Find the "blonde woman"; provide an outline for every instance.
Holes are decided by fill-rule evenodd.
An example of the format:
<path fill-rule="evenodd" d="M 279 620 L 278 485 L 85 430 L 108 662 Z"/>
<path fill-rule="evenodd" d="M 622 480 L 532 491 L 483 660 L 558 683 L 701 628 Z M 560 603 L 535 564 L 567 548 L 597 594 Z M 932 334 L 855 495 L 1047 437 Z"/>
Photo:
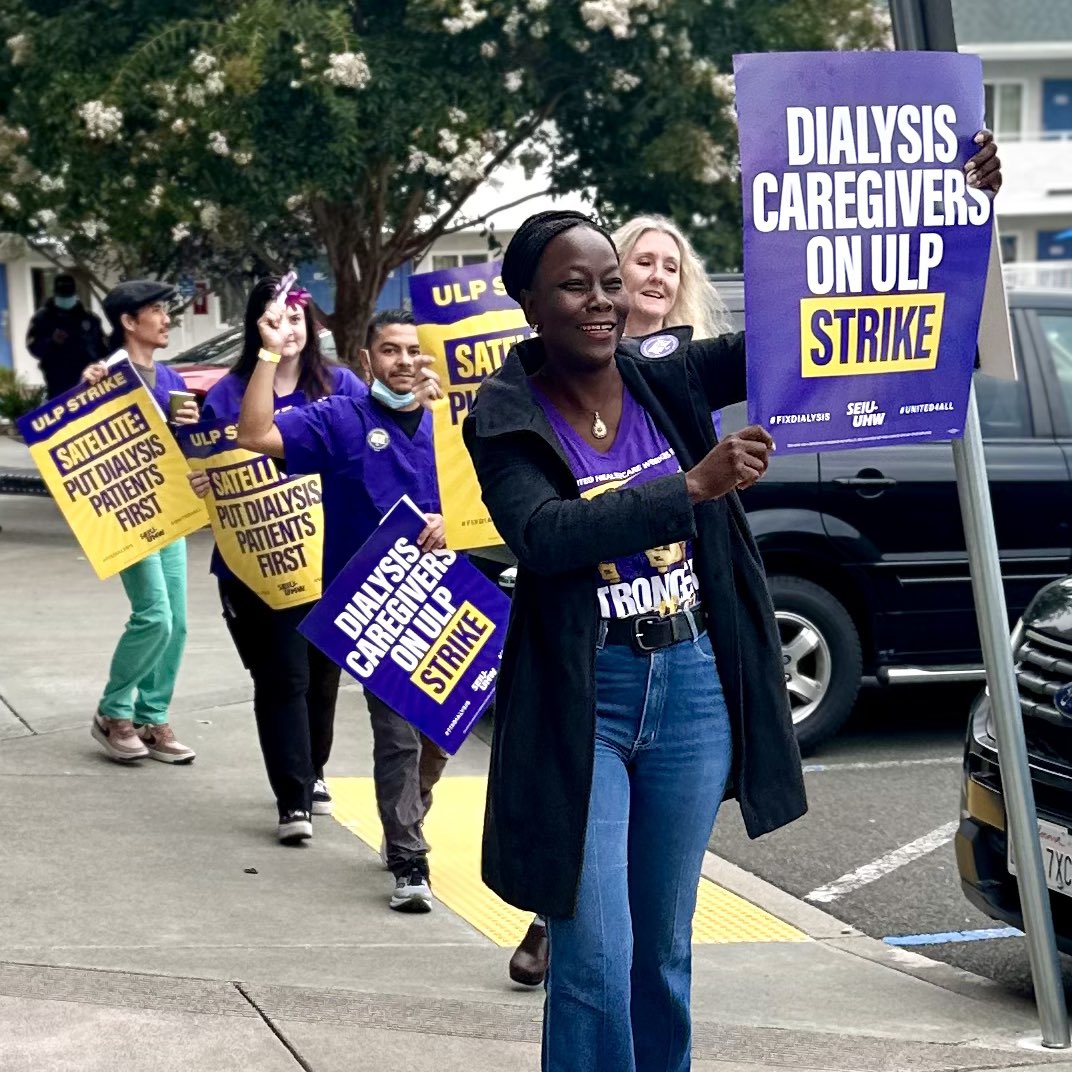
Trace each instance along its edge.
<path fill-rule="evenodd" d="M 671 327 L 692 326 L 694 339 L 713 338 L 730 330 L 729 316 L 718 292 L 708 279 L 702 262 L 687 239 L 673 222 L 661 216 L 635 216 L 611 235 L 619 251 L 623 282 L 630 299 L 630 311 L 624 332 L 627 337 L 643 337 Z"/>

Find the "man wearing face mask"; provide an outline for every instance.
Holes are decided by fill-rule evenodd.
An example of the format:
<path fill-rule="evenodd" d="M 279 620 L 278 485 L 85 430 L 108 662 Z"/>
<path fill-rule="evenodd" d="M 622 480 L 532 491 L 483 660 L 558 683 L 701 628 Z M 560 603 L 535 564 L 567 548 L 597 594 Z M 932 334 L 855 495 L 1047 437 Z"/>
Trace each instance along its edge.
<path fill-rule="evenodd" d="M 27 347 L 40 363 L 49 399 L 78 384 L 83 369 L 105 357 L 104 339 L 100 318 L 84 307 L 77 296 L 75 278 L 64 273 L 55 276 L 53 294 L 32 318 L 27 335 Z"/>
<path fill-rule="evenodd" d="M 405 494 L 425 513 L 427 524 L 418 541 L 423 552 L 442 549 L 445 543 L 432 437 L 432 416 L 423 404 L 438 396 L 437 380 L 422 357 L 414 317 L 405 311 L 380 312 L 370 323 L 361 357 L 372 382 L 369 396 L 357 398 L 334 395 L 286 412 L 273 412 L 273 375 L 286 339 L 278 308 L 270 305 L 258 323 L 263 345 L 242 402 L 238 431 L 239 446 L 284 459 L 287 474 L 320 473 L 322 480 L 325 525 L 323 579 L 325 589 L 374 530 L 388 510 Z M 433 905 L 422 823 L 431 803 L 431 792 L 445 766 L 447 754 L 366 690 L 374 741 L 374 783 L 384 835 L 385 864 L 395 877 L 388 905 L 400 912 L 428 912 Z"/>

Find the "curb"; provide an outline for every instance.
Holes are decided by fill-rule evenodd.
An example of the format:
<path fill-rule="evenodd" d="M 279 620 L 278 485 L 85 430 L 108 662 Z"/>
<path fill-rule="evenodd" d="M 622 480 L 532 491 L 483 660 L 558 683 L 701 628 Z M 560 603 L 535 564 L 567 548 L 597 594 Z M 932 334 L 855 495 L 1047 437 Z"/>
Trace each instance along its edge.
<path fill-rule="evenodd" d="M 0 494 L 21 494 L 47 497 L 49 493 L 42 478 L 36 470 L 20 468 L 0 467 Z"/>
<path fill-rule="evenodd" d="M 934 960 L 916 952 L 888 945 L 867 935 L 832 915 L 792 895 L 729 861 L 707 851 L 702 869 L 703 876 L 825 945 L 966 997 L 1008 1009 L 1010 1002 L 1016 1000 L 1000 983 L 941 961 Z M 1026 1008 L 1034 1008 L 1026 999 L 1022 999 Z"/>

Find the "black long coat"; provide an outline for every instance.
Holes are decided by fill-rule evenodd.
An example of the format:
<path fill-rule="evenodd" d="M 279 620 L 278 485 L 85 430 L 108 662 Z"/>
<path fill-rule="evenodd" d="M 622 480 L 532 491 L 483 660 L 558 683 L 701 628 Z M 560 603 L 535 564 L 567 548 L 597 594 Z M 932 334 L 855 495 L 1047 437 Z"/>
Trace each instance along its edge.
<path fill-rule="evenodd" d="M 501 536 L 518 559 L 518 575 L 499 679 L 484 834 L 482 874 L 486 885 L 515 906 L 555 917 L 572 916 L 576 904 L 594 759 L 595 715 L 594 664 L 599 617 L 596 563 L 685 539 L 694 539 L 694 563 L 733 730 L 734 753 L 731 783 L 751 838 L 785 825 L 807 811 L 802 775 L 783 677 L 780 642 L 760 558 L 737 495 L 691 506 L 682 473 L 583 501 L 556 435 L 531 392 L 526 378 L 543 362 L 542 341 L 533 338 L 513 348 L 501 369 L 483 383 L 464 426 L 465 441 L 474 462 L 485 503 Z M 672 446 L 684 471 L 692 467 L 716 444 L 710 411 L 741 400 L 745 392 L 743 335 L 689 343 L 690 329 L 673 330 L 681 345 L 672 356 L 648 360 L 629 342 L 620 345 L 615 359 L 626 384 Z"/>

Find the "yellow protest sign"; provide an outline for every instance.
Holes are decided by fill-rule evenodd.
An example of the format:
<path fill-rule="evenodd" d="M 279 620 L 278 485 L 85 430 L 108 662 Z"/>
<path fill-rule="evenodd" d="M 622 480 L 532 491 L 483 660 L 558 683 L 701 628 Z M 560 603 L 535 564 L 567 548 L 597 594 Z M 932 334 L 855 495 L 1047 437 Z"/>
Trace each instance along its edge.
<path fill-rule="evenodd" d="M 18 420 L 18 426 L 48 488 L 98 576 L 104 579 L 130 566 L 169 543 L 202 527 L 208 521 L 203 502 L 192 492 L 187 478 L 188 466 L 157 405 L 128 361 L 117 363 L 97 385 L 80 384 Z"/>
<path fill-rule="evenodd" d="M 422 350 L 434 358 L 446 398 L 433 409 L 436 465 L 448 547 L 459 551 L 502 544 L 481 499 L 478 482 L 462 438 L 462 424 L 482 381 L 502 365 L 512 346 L 533 334 L 519 306 L 506 294 L 501 281 L 501 263 L 497 261 L 410 276 L 410 291 Z"/>
<path fill-rule="evenodd" d="M 209 519 L 222 560 L 235 576 L 274 610 L 319 600 L 322 580 L 323 516 L 321 478 L 315 474 L 292 478 L 281 477 L 272 458 L 237 447 L 237 428 L 233 421 L 215 420 L 179 429 L 179 441 L 192 467 L 209 473 L 210 489 L 206 499 Z"/>

